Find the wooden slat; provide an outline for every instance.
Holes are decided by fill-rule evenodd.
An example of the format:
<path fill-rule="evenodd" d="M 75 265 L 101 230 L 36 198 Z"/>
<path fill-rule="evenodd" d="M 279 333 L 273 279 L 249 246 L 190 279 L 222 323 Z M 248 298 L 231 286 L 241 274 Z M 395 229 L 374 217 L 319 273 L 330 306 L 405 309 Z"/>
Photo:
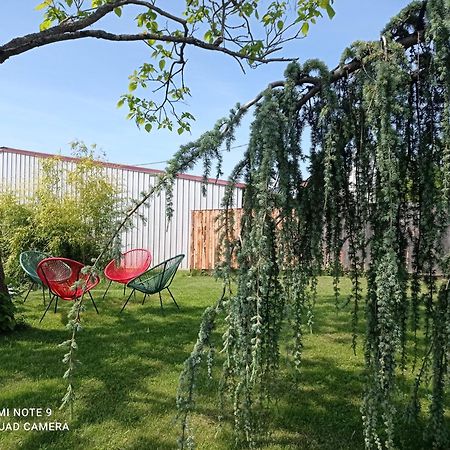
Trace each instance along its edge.
<path fill-rule="evenodd" d="M 219 256 L 217 250 L 219 243 L 219 226 L 218 219 L 222 210 L 215 209 L 213 210 L 193 210 L 191 214 L 191 239 L 190 246 L 191 250 L 190 265 L 190 269 L 203 270 L 212 270 L 219 261 Z M 242 211 L 241 209 L 233 209 L 235 224 L 235 228 L 234 233 L 236 237 L 239 233 Z"/>

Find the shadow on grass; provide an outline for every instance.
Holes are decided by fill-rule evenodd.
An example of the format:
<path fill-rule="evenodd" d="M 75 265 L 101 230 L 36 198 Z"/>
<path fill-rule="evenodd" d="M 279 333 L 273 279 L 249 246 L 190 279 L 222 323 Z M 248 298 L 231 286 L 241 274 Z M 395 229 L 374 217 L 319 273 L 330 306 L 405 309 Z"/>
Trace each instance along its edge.
<path fill-rule="evenodd" d="M 141 449 L 175 449 L 179 430 L 173 421 L 176 414 L 175 399 L 179 374 L 196 338 L 203 310 L 216 299 L 212 279 L 195 278 L 196 290 L 192 291 L 191 281 L 185 275 L 182 279 L 183 289 L 175 287 L 173 292 L 182 310 L 176 309 L 169 297 L 164 296 L 164 311 L 160 309 L 158 296 L 154 296 L 141 305 L 142 296 L 132 297 L 123 313 L 118 313 L 126 299 L 120 289 L 112 290 L 103 301 L 101 288 L 94 293 L 100 313 L 98 317 L 89 301 L 83 317 L 85 328 L 78 336 L 80 365 L 75 380 L 77 399 L 74 421 L 69 421 L 71 430 L 67 433 L 24 433 L 3 445 L 0 438 L 0 448 L 19 448 L 27 450 L 106 449 L 136 450 Z M 294 380 L 291 368 L 283 368 L 278 379 L 270 387 L 273 397 L 269 417 L 271 433 L 260 443 L 263 448 L 284 449 L 363 449 L 362 426 L 359 408 L 363 390 L 361 344 L 357 358 L 351 352 L 350 307 L 337 312 L 332 295 L 321 295 L 316 305 L 314 335 L 305 334 L 305 348 L 301 374 Z M 4 407 L 58 406 L 66 385 L 61 379 L 64 368 L 61 360 L 65 350 L 56 345 L 69 337 L 64 327 L 70 306 L 66 303 L 60 305 L 56 315 L 50 310 L 42 325 L 38 323 L 43 307 L 37 293 L 19 308 L 35 326 L 0 339 L 0 350 L 4 364 L 0 365 L 1 382 L 11 391 L 3 397 Z M 197 409 L 193 419 L 199 435 L 200 449 L 224 449 L 232 447 L 231 427 L 234 417 L 226 416 L 223 430 L 215 436 L 217 421 L 216 383 L 209 382 L 203 369 L 198 382 Z M 214 339 L 220 340 L 219 330 Z M 66 420 L 67 413 L 59 413 Z M 362 335 L 362 322 L 358 327 Z"/>
<path fill-rule="evenodd" d="M 87 426 L 91 428 L 106 422 L 126 430 L 144 427 L 152 416 L 174 415 L 177 377 L 195 339 L 204 306 L 183 306 L 180 311 L 166 300 L 163 312 L 158 303 L 149 300 L 144 304 L 130 304 L 122 314 L 118 313 L 122 298 L 116 299 L 107 307 L 110 297 L 103 302 L 98 302 L 98 306 L 103 303 L 100 317 L 88 309 L 84 315 L 86 326 L 76 339 L 79 344 L 78 356 L 82 363 L 77 372 L 75 383 L 78 395 L 75 419 L 69 426 L 74 430 L 80 430 Z M 3 398 L 10 404 L 2 403 L 4 407 L 24 408 L 39 405 L 58 405 L 63 394 L 65 382 L 60 379 L 65 369 L 61 361 L 65 351 L 56 345 L 68 338 L 68 331 L 61 327 L 61 322 L 66 323 L 70 305 L 61 304 L 56 315 L 50 310 L 42 325 L 37 323 L 40 312 L 30 312 L 36 325 L 0 339 L 2 360 L 7 362 L 0 372 L 4 378 L 14 377 L 15 381 L 26 380 L 27 384 L 20 391 Z M 71 448 L 105 448 L 93 446 L 76 431 L 68 433 L 24 433 L 18 448 L 31 449 L 50 448 L 54 449 Z M 129 445 L 110 448 L 176 448 L 176 439 L 159 439 L 152 433 L 152 437 L 131 435 Z M 37 308 L 32 304 L 19 306 L 19 312 Z M 48 330 L 48 326 L 57 327 Z M 161 390 L 159 384 L 165 386 Z"/>
<path fill-rule="evenodd" d="M 97 317 L 89 301 L 85 315 L 86 326 L 77 339 L 80 347 L 78 356 L 82 363 L 78 371 L 75 382 L 78 395 L 75 418 L 70 424 L 71 434 L 57 433 L 24 434 L 20 449 L 102 448 L 93 446 L 80 430 L 86 428 L 99 429 L 106 424 L 116 429 L 144 429 L 151 419 L 169 416 L 168 422 L 174 429 L 171 437 L 140 436 L 133 435 L 128 443 L 112 448 L 137 449 L 175 448 L 178 428 L 171 422 L 176 414 L 175 399 L 178 376 L 196 338 L 200 321 L 205 305 L 189 306 L 184 295 L 179 295 L 180 311 L 166 299 L 162 312 L 156 295 L 141 306 L 141 297 L 132 298 L 123 313 L 117 313 L 126 298 L 113 293 L 102 301 L 100 295 L 97 303 L 102 317 Z M 361 443 L 359 409 L 352 399 L 359 396 L 361 389 L 358 373 L 341 369 L 330 359 L 305 360 L 298 385 L 292 382 L 292 376 L 285 374 L 273 388 L 273 397 L 278 399 L 271 414 L 274 431 L 261 445 L 300 448 L 359 448 Z M 70 304 L 60 304 L 56 315 L 50 310 L 42 325 L 38 325 L 39 312 L 31 311 L 38 327 L 16 333 L 10 346 L 3 346 L 2 353 L 8 364 L 8 372 L 30 380 L 36 387 L 44 380 L 50 380 L 51 384 L 32 393 L 28 390 L 13 396 L 14 407 L 29 407 L 31 399 L 41 405 L 42 399 L 57 405 L 63 389 L 60 377 L 65 368 L 60 362 L 65 351 L 55 345 L 67 339 L 68 331 L 59 327 L 66 322 Z M 203 417 L 213 426 L 217 421 L 217 408 L 210 398 L 216 398 L 215 386 L 202 374 L 198 383 L 202 388 L 199 393 L 196 415 Z M 334 319 L 334 310 L 317 305 L 315 333 L 324 332 L 322 323 L 332 321 L 325 332 L 334 333 L 348 331 L 348 317 Z M 353 392 L 347 397 L 339 395 L 344 381 Z M 224 437 L 230 437 L 223 431 L 218 448 L 229 448 Z M 58 329 L 47 329 L 56 325 Z M 336 430 L 336 422 L 341 424 Z"/>
<path fill-rule="evenodd" d="M 316 358 L 312 359 L 305 359 L 300 374 L 294 382 L 290 374 L 285 376 L 277 382 L 274 394 L 278 398 L 275 416 L 274 428 L 282 430 L 287 434 L 283 437 L 274 436 L 266 442 L 294 448 L 335 449 L 363 449 L 362 434 L 362 425 L 359 410 L 359 400 L 363 387 L 363 379 L 359 371 L 352 369 L 343 369 L 331 358 Z"/>

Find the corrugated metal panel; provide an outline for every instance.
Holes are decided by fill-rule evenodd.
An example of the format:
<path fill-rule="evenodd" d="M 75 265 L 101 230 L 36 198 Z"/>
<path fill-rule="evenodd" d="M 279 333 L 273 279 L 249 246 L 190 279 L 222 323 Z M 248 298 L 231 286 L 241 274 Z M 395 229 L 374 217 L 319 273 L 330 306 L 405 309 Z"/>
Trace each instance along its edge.
<path fill-rule="evenodd" d="M 166 201 L 164 193 L 150 199 L 145 207 L 141 208 L 140 212 L 145 219 L 135 216 L 132 221 L 134 227 L 124 232 L 122 236 L 122 245 L 124 250 L 135 248 L 147 248 L 152 252 L 154 265 L 176 254 L 184 253 L 186 257 L 182 263 L 182 268 L 189 268 L 190 254 L 191 212 L 194 210 L 219 209 L 225 189 L 224 183 L 214 184 L 209 182 L 206 186 L 206 196 L 202 196 L 202 180 L 197 177 L 184 176 L 175 181 L 173 196 L 174 215 L 169 223 L 166 216 Z M 12 189 L 23 201 L 34 193 L 41 177 L 41 162 L 51 155 L 0 148 L 0 189 Z M 130 199 L 140 200 L 142 192 L 148 191 L 155 183 L 157 172 L 130 166 L 123 166 L 106 163 L 103 168 L 105 176 L 112 181 L 120 193 L 122 202 L 129 204 Z M 75 165 L 74 161 L 69 158 L 63 157 L 58 162 L 58 166 L 65 169 L 72 169 Z M 241 207 L 242 197 L 242 189 L 237 188 L 235 195 L 235 207 Z"/>

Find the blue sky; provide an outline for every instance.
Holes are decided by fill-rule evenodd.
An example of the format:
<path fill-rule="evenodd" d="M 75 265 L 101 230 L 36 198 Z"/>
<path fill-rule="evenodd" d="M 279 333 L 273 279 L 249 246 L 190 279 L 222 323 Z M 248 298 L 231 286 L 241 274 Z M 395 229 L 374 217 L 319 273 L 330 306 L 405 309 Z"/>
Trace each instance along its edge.
<path fill-rule="evenodd" d="M 95 144 L 104 151 L 108 161 L 127 164 L 140 164 L 166 160 L 183 144 L 194 139 L 210 128 L 238 102 L 244 102 L 252 98 L 270 82 L 283 78 L 285 63 L 275 63 L 242 73 L 238 65 L 230 58 L 198 49 L 189 49 L 188 54 L 189 62 L 186 71 L 186 82 L 191 89 L 192 97 L 188 99 L 188 109 L 197 117 L 190 134 L 179 135 L 165 130 L 146 132 L 137 128 L 133 122 L 126 120 L 126 108 L 117 109 L 116 105 L 120 95 L 127 91 L 128 75 L 145 60 L 148 50 L 145 45 L 138 43 L 112 43 L 95 40 L 80 40 L 49 45 L 12 58 L 0 66 L 0 145 L 41 152 L 70 154 L 69 142 L 78 139 L 88 144 Z M 378 39 L 380 31 L 388 20 L 409 2 L 405 0 L 335 0 L 336 15 L 333 20 L 323 19 L 311 29 L 307 37 L 286 47 L 282 56 L 298 57 L 302 61 L 311 58 L 319 58 L 331 67 L 335 67 L 343 49 L 353 41 Z M 38 30 L 42 15 L 33 9 L 39 0 L 0 0 L 0 44 L 5 43 L 14 37 Z M 226 156 L 224 167 L 226 175 L 239 159 L 243 149 L 239 147 Z M 237 134 L 236 146 L 247 142 L 250 113 Z M 125 23 L 117 19 L 113 27 L 126 31 Z M 164 163 L 146 167 L 163 168 Z M 201 173 L 200 167 L 193 173 Z"/>

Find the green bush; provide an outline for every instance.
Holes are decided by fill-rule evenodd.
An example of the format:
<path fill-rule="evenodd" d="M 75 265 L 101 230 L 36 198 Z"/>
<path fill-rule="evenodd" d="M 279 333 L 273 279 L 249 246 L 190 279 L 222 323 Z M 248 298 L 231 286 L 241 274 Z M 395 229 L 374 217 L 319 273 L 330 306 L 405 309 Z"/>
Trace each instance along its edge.
<path fill-rule="evenodd" d="M 0 193 L 0 244 L 3 251 L 6 275 L 10 279 L 19 279 L 24 276 L 19 265 L 19 256 L 22 251 L 35 249 L 47 252 L 53 255 L 72 258 L 87 264 L 98 255 L 113 231 L 120 206 L 118 192 L 110 180 L 105 179 L 102 166 L 95 161 L 93 152 L 82 146 L 79 162 L 72 169 L 62 168 L 57 157 L 43 161 L 41 168 L 42 172 L 34 195 L 27 199 L 21 199 L 13 192 Z"/>
<path fill-rule="evenodd" d="M 16 325 L 16 321 L 14 316 L 15 308 L 13 303 L 10 297 L 1 292 L 0 293 L 0 334 L 6 332 L 13 331 Z"/>

